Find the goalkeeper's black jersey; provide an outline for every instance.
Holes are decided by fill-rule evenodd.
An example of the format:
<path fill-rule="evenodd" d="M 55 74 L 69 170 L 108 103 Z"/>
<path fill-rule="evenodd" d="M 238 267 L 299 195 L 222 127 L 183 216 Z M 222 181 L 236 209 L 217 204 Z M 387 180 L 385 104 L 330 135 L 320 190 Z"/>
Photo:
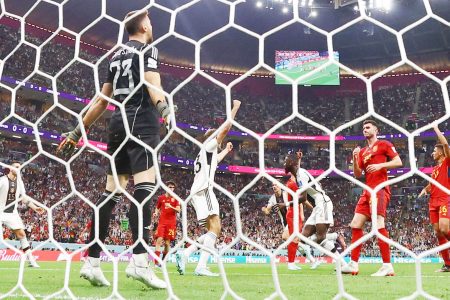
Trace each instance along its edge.
<path fill-rule="evenodd" d="M 129 126 L 131 132 L 136 134 L 158 134 L 159 130 L 159 114 L 154 106 L 151 102 L 147 87 L 144 83 L 144 74 L 140 75 L 140 61 L 138 53 L 144 50 L 149 45 L 133 40 L 126 43 L 127 46 L 137 51 L 132 51 L 124 47 L 118 50 L 113 56 L 109 62 L 108 75 L 107 81 L 113 85 L 113 98 L 122 104 L 131 93 L 131 96 L 124 106 Z M 158 72 L 158 49 L 154 47 L 150 47 L 143 55 L 143 72 L 151 71 Z M 111 118 L 110 127 L 110 132 L 124 131 L 120 109 L 117 106 Z"/>

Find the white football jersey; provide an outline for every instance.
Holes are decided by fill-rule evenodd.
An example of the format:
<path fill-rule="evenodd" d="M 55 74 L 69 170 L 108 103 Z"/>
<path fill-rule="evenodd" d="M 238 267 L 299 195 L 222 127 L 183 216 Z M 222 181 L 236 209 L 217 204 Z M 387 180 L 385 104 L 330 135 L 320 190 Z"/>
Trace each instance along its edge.
<path fill-rule="evenodd" d="M 287 204 L 286 197 L 283 197 L 283 194 L 278 197 L 277 198 L 275 194 L 273 194 L 270 198 L 268 202 L 267 206 L 271 206 L 271 207 L 278 203 L 278 204 L 281 203 Z M 286 217 L 287 210 L 285 206 L 281 208 L 274 212 L 277 213 L 280 218 L 280 222 L 284 228 L 287 224 Z M 274 210 L 274 208 L 271 209 Z"/>
<path fill-rule="evenodd" d="M 15 181 L 11 181 L 6 175 L 1 177 L 0 178 L 0 213 L 3 213 L 5 209 L 5 206 L 20 199 L 22 194 L 23 196 L 25 192 L 23 183 L 18 176 Z M 17 203 L 9 207 L 8 212 L 17 211 Z"/>
<path fill-rule="evenodd" d="M 197 156 L 194 163 L 194 175 L 195 173 L 194 181 L 191 188 L 191 194 L 195 194 L 209 187 L 210 182 L 214 181 L 215 173 L 217 168 L 218 162 L 217 156 L 218 154 L 218 146 L 217 139 L 213 138 L 204 145 Z"/>
<path fill-rule="evenodd" d="M 322 188 L 319 182 L 317 182 L 309 187 L 306 191 L 307 195 L 307 200 L 314 206 L 321 202 L 327 202 L 332 200 L 327 196 L 325 192 Z M 307 185 L 314 180 L 313 176 L 306 170 L 302 168 L 298 168 L 296 179 L 299 189 Z"/>

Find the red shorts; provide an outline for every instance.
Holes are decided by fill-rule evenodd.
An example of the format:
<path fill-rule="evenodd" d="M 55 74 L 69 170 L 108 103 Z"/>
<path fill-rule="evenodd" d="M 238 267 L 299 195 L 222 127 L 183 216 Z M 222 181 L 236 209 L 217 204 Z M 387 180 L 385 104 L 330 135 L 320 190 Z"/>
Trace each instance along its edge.
<path fill-rule="evenodd" d="M 159 224 L 155 235 L 158 239 L 160 237 L 164 239 L 164 240 L 168 240 L 172 241 L 175 240 L 176 232 L 176 225 L 164 224 Z"/>
<path fill-rule="evenodd" d="M 360 197 L 356 206 L 355 213 L 363 214 L 364 215 L 371 219 L 371 197 L 369 192 L 365 191 Z M 381 189 L 377 194 L 377 215 L 381 216 L 386 217 L 386 210 L 390 200 L 391 194 L 384 189 Z"/>
<path fill-rule="evenodd" d="M 290 214 L 289 210 L 286 216 L 287 223 L 288 227 L 289 234 L 291 235 L 294 231 L 294 215 L 292 211 Z M 302 221 L 299 213 L 298 224 L 299 231 L 301 234 L 302 230 L 303 223 Z"/>
<path fill-rule="evenodd" d="M 450 197 L 444 197 L 440 198 L 436 198 L 430 199 L 429 208 L 430 218 L 430 222 L 431 224 L 438 223 L 440 218 L 445 218 L 450 219 Z"/>

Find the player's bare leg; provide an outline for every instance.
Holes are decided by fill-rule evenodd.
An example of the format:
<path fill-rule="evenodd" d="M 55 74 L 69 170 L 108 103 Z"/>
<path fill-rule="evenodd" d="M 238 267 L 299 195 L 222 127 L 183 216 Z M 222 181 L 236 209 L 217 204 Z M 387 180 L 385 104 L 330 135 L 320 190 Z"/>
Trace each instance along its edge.
<path fill-rule="evenodd" d="M 208 230 L 203 243 L 204 247 L 211 250 L 211 251 L 215 249 L 215 242 L 221 231 L 221 221 L 219 215 L 212 215 L 207 218 L 206 226 Z M 207 267 L 207 262 L 211 252 L 202 249 L 200 256 L 199 261 L 194 274 L 198 276 L 207 276 L 214 277 L 219 276 L 219 274 L 210 272 Z"/>
<path fill-rule="evenodd" d="M 361 238 L 364 234 L 362 229 L 368 219 L 368 217 L 364 215 L 356 212 L 350 224 L 352 231 L 352 238 L 351 242 L 352 244 Z M 359 271 L 358 263 L 362 246 L 362 244 L 360 244 L 351 251 L 351 260 L 349 264 L 343 266 L 341 270 L 343 274 L 347 274 L 358 275 Z"/>
<path fill-rule="evenodd" d="M 148 260 L 148 254 L 143 244 L 142 239 L 147 246 L 149 241 L 150 211 L 150 203 L 149 198 L 155 187 L 155 182 L 156 178 L 155 173 L 155 168 L 151 166 L 151 168 L 133 175 L 135 190 L 133 196 L 138 203 L 144 203 L 142 210 L 142 223 L 139 223 L 138 212 L 138 208 L 136 205 L 132 204 L 129 211 L 129 220 L 134 242 L 140 240 L 133 250 L 132 258 L 126 269 L 127 276 L 143 283 L 149 287 L 157 289 L 164 289 L 167 287 L 166 282 L 158 278 L 150 266 Z M 139 235 L 139 228 L 142 228 L 142 236 Z"/>
<path fill-rule="evenodd" d="M 311 265 L 310 269 L 315 269 L 321 264 L 320 260 L 318 260 L 312 255 L 311 250 L 311 246 L 305 243 L 300 242 L 302 243 L 299 243 L 299 248 L 301 248 L 305 254 L 307 259 L 309 260 Z M 305 225 L 303 228 L 302 235 L 303 235 L 308 238 L 315 234 L 316 230 L 316 227 L 312 225 Z"/>
<path fill-rule="evenodd" d="M 154 265 L 158 267 L 162 266 L 158 263 L 158 262 L 156 258 L 160 258 L 161 250 L 160 250 L 162 246 L 164 241 L 162 237 L 158 237 L 155 243 L 155 254 Z"/>
<path fill-rule="evenodd" d="M 112 175 L 107 175 L 107 179 L 105 191 L 97 203 L 100 204 L 104 202 L 108 197 L 110 198 L 99 210 L 99 227 L 98 225 L 99 231 L 98 236 L 100 241 L 104 242 L 108 233 L 111 214 L 113 209 L 121 195 L 120 194 L 112 195 L 110 194 L 116 190 L 116 185 Z M 88 249 L 88 255 L 80 272 L 80 277 L 81 277 L 89 281 L 93 286 L 110 286 L 110 284 L 104 275 L 100 267 L 100 255 L 101 247 L 96 243 Z M 121 187 L 125 189 L 128 182 L 128 175 L 118 175 L 118 180 Z M 96 222 L 94 214 L 92 217 L 92 223 L 90 237 L 91 240 L 95 238 L 95 232 Z"/>
<path fill-rule="evenodd" d="M 436 223 L 432 224 L 439 244 L 440 245 L 446 244 L 449 240 L 449 219 L 444 218 L 440 218 L 438 223 Z M 441 251 L 440 252 L 440 253 L 444 262 L 444 265 L 439 269 L 435 271 L 437 272 L 450 272 L 450 251 L 449 249 L 445 249 Z"/>
<path fill-rule="evenodd" d="M 31 251 L 31 247 L 27 239 L 25 231 L 22 229 L 15 229 L 17 230 L 12 230 L 19 241 L 20 242 L 22 251 L 24 252 L 29 262 L 29 267 L 39 268 L 39 266 L 33 256 Z"/>

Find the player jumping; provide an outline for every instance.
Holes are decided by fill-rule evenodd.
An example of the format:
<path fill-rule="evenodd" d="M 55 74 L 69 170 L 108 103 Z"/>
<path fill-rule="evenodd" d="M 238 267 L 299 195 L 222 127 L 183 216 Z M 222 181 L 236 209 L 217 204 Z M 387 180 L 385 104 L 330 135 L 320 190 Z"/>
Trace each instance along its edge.
<path fill-rule="evenodd" d="M 439 245 L 446 244 L 450 239 L 449 225 L 450 217 L 450 197 L 447 192 L 430 183 L 420 192 L 419 197 L 430 194 L 429 208 L 430 220 L 437 237 Z M 450 162 L 450 151 L 448 143 L 446 139 L 436 124 L 433 127 L 437 135 L 439 143 L 435 147 L 432 156 L 436 164 L 433 169 L 432 178 L 448 189 L 450 189 L 449 176 L 448 174 Z M 449 249 L 445 249 L 440 252 L 445 264 L 435 272 L 450 272 L 450 262 Z"/>
<path fill-rule="evenodd" d="M 158 198 L 155 211 L 153 215 L 153 219 L 156 220 L 159 214 L 159 220 L 157 230 L 155 236 L 156 236 L 155 255 L 159 258 L 161 253 L 160 249 L 164 243 L 164 249 L 162 259 L 163 261 L 170 249 L 170 243 L 175 240 L 176 235 L 177 215 L 181 210 L 179 202 L 174 198 L 167 192 L 159 197 Z M 167 181 L 167 187 L 173 191 L 177 185 L 172 181 Z M 155 265 L 159 265 L 156 259 L 154 261 Z"/>
<path fill-rule="evenodd" d="M 221 231 L 221 222 L 219 214 L 219 203 L 214 193 L 212 183 L 214 179 L 217 166 L 233 148 L 232 142 L 227 143 L 225 149 L 218 153 L 218 149 L 233 125 L 229 120 L 216 137 L 211 139 L 203 146 L 194 163 L 194 170 L 195 176 L 193 184 L 191 188 L 192 202 L 200 225 L 205 225 L 208 231 L 196 241 L 208 249 L 214 250 L 216 241 Z M 194 274 L 200 276 L 219 276 L 219 274 L 211 272 L 207 267 L 207 262 L 210 255 L 210 251 L 202 250 L 198 264 L 195 270 Z M 198 250 L 197 245 L 193 244 L 182 252 L 177 254 L 177 268 L 180 275 L 184 275 L 187 260 L 192 253 Z M 231 113 L 231 119 L 234 120 L 241 103 L 239 100 L 233 100 L 233 107 Z M 201 142 L 205 142 L 213 134 L 215 130 L 208 130 L 201 139 Z"/>
<path fill-rule="evenodd" d="M 24 196 L 24 188 L 23 183 L 17 175 L 16 170 L 20 168 L 21 164 L 18 162 L 13 162 L 7 175 L 0 177 L 0 226 L 3 224 L 12 230 L 21 245 L 21 249 L 25 254 L 29 262 L 29 267 L 40 268 L 32 254 L 30 244 L 27 239 L 24 229 L 25 227 L 17 209 L 17 201 L 22 201 L 37 213 L 41 215 L 45 213 L 45 209 L 37 206 L 25 197 Z"/>
<path fill-rule="evenodd" d="M 144 66 L 141 66 L 138 52 L 142 52 L 153 41 L 152 28 L 147 11 L 141 12 L 134 11 L 127 14 L 125 18 L 134 17 L 124 24 L 130 38 L 126 44 L 132 51 L 127 48 L 119 49 L 113 56 L 109 62 L 108 77 L 102 88 L 101 94 L 87 112 L 83 119 L 83 126 L 87 129 L 101 116 L 108 106 L 108 98 L 112 97 L 119 102 L 127 101 L 124 107 L 130 131 L 132 135 L 153 149 L 160 143 L 159 128 L 159 118 L 162 117 L 168 123 L 170 109 L 161 90 L 161 79 L 158 70 L 158 51 L 155 47 L 151 47 L 143 55 Z M 138 242 L 133 249 L 132 259 L 126 269 L 127 276 L 140 281 L 151 288 L 166 288 L 166 283 L 157 277 L 149 265 L 147 252 L 143 244 L 149 243 L 150 205 L 149 197 L 155 188 L 155 170 L 151 153 L 144 147 L 131 140 L 122 145 L 127 136 L 123 123 L 120 109 L 116 109 L 111 117 L 108 133 L 108 144 L 107 148 L 110 155 L 116 154 L 114 161 L 120 186 L 125 190 L 130 175 L 133 175 L 134 189 L 133 198 L 139 203 L 147 202 L 143 205 L 143 220 L 140 224 L 138 217 L 138 207 L 133 204 L 130 209 L 128 215 L 134 243 L 139 239 L 139 228 L 142 229 L 142 242 Z M 103 205 L 99 210 L 99 219 L 95 220 L 94 213 L 90 241 L 95 237 L 96 220 L 99 222 L 99 240 L 103 243 L 107 235 L 112 211 L 123 194 L 116 192 L 117 187 L 112 176 L 112 171 L 109 167 L 105 191 L 96 205 Z M 79 274 L 93 285 L 100 286 L 110 286 L 99 267 L 101 246 L 96 242 L 89 250 L 89 255 Z M 58 153 L 68 156 L 72 154 L 81 136 L 81 131 L 79 126 L 67 135 L 58 148 Z M 141 80 L 141 76 L 149 83 L 158 89 L 139 84 Z M 145 73 L 140 74 L 140 66 Z"/>
<path fill-rule="evenodd" d="M 366 185 L 373 189 L 382 183 L 388 180 L 387 173 L 387 169 L 397 168 L 402 166 L 402 162 L 394 147 L 390 142 L 383 140 L 378 140 L 377 135 L 379 133 L 378 124 L 373 120 L 365 120 L 363 123 L 363 134 L 366 138 L 368 146 L 361 149 L 358 147 L 353 150 L 353 170 L 355 178 L 360 178 L 364 170 L 366 179 Z M 366 189 L 359 199 L 355 210 L 355 214 L 350 225 L 352 229 L 352 237 L 351 244 L 360 239 L 364 235 L 363 230 L 364 224 L 371 219 L 371 195 Z M 379 233 L 388 238 L 389 234 L 385 226 L 386 209 L 390 200 L 391 194 L 389 185 L 378 191 L 376 196 L 377 206 L 377 225 Z M 391 261 L 389 244 L 378 238 L 378 242 L 383 262 L 382 267 L 375 273 L 371 275 L 376 277 L 389 276 L 394 276 L 394 270 Z M 342 274 L 348 274 L 357 275 L 359 271 L 358 263 L 362 246 L 362 244 L 351 250 L 351 260 L 349 264 L 342 267 Z"/>

